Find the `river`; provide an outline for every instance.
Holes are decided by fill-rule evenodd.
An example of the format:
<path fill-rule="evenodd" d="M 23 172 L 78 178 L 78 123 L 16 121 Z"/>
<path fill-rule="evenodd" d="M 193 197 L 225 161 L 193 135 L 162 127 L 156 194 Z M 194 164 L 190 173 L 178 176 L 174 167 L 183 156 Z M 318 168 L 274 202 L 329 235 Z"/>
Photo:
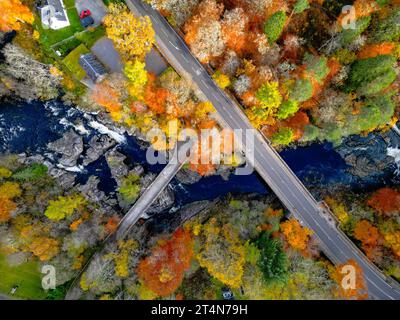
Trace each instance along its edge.
<path fill-rule="evenodd" d="M 58 101 L 42 102 L 35 101 L 30 103 L 18 101 L 0 103 L 0 153 L 8 153 L 46 154 L 50 157 L 52 156 L 46 148 L 46 144 L 59 138 L 68 130 L 72 128 L 82 135 L 86 144 L 93 135 L 98 135 L 105 132 L 106 128 L 102 127 L 96 119 L 96 115 L 85 113 L 73 107 L 69 107 Z M 304 147 L 290 148 L 281 152 L 281 156 L 304 183 L 308 187 L 326 187 L 341 184 L 358 188 L 379 184 L 392 184 L 395 177 L 395 165 L 383 171 L 378 177 L 359 179 L 348 172 L 346 163 L 329 142 L 323 144 L 314 144 Z M 176 199 L 175 203 L 176 207 L 198 200 L 211 200 L 229 193 L 236 194 L 252 193 L 263 194 L 270 192 L 268 187 L 257 174 L 253 174 L 246 176 L 236 176 L 232 174 L 227 181 L 218 176 L 205 177 L 198 182 L 191 185 L 183 185 L 175 179 L 172 183 Z M 111 131 L 107 133 L 120 141 L 118 148 L 120 152 L 127 156 L 131 163 L 140 163 L 146 170 L 158 173 L 164 167 L 160 165 L 150 165 L 146 162 L 145 149 L 137 142 L 135 138 L 126 134 Z M 77 183 L 84 183 L 90 175 L 97 175 L 100 180 L 99 189 L 108 193 L 114 191 L 116 186 L 104 157 L 85 167 L 77 170 Z"/>

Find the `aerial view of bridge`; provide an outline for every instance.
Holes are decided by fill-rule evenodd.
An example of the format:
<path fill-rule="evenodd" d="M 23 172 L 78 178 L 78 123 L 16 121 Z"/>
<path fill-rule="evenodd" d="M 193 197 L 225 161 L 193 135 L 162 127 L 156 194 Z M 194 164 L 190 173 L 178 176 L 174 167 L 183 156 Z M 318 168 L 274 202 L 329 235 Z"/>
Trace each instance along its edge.
<path fill-rule="evenodd" d="M 313 230 L 315 236 L 319 241 L 319 245 L 327 257 L 335 264 L 343 264 L 352 259 L 362 268 L 367 285 L 370 298 L 381 299 L 400 299 L 400 288 L 396 282 L 382 273 L 346 236 L 337 226 L 334 219 L 327 206 L 315 199 L 266 139 L 257 131 L 254 141 L 254 148 L 247 148 L 246 143 L 242 143 L 242 149 L 248 161 L 278 197 L 282 203 L 301 224 Z M 254 129 L 236 100 L 220 89 L 203 66 L 192 54 L 182 38 L 158 12 L 140 0 L 126 0 L 127 5 L 134 14 L 140 16 L 147 16 L 151 18 L 156 35 L 156 44 L 158 48 L 171 65 L 181 76 L 194 83 L 203 94 L 214 106 L 224 126 L 234 129 L 250 130 Z M 141 218 L 148 218 L 145 211 L 152 203 L 180 169 L 185 162 L 174 161 L 168 164 L 165 168 L 128 212 L 120 223 L 116 237 L 121 238 L 125 237 L 131 227 Z"/>

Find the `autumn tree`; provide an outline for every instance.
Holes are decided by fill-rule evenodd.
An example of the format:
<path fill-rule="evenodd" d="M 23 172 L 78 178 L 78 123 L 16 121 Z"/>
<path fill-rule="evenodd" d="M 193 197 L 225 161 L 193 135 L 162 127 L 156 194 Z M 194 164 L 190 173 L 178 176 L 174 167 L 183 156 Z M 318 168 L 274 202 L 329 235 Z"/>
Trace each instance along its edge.
<path fill-rule="evenodd" d="M 10 199 L 9 198 L 0 196 L 0 224 L 9 221 L 11 218 L 11 214 L 17 207 L 15 203 Z"/>
<path fill-rule="evenodd" d="M 128 9 L 124 4 L 112 4 L 108 7 L 109 11 L 103 22 L 106 29 L 107 36 L 113 41 L 117 49 L 125 61 L 129 61 L 135 58 L 142 60 L 151 49 L 155 41 L 155 35 L 150 18 L 146 16 L 137 18 Z"/>
<path fill-rule="evenodd" d="M 22 4 L 20 0 L 2 0 L 0 3 L 0 10 L 1 14 L 0 19 L 0 31 L 4 32 L 8 32 L 12 30 L 20 30 L 23 23 L 33 24 L 34 18 L 31 12 L 28 7 Z"/>
<path fill-rule="evenodd" d="M 202 267 L 206 268 L 209 273 L 223 283 L 233 288 L 238 288 L 241 284 L 243 273 L 243 267 L 245 263 L 245 257 L 246 253 L 245 248 L 240 242 L 237 232 L 230 224 L 219 225 L 216 219 L 212 218 L 201 228 L 200 238 L 201 248 L 197 256 L 198 261 Z"/>
<path fill-rule="evenodd" d="M 78 195 L 73 195 L 71 196 L 59 196 L 57 200 L 50 200 L 47 209 L 45 210 L 45 214 L 49 219 L 58 221 L 69 217 L 78 209 L 85 205 L 86 201 L 82 196 Z"/>
<path fill-rule="evenodd" d="M 206 0 L 201 2 L 195 11 L 194 15 L 187 21 L 184 27 L 185 35 L 185 39 L 194 54 L 201 62 L 205 63 L 209 62 L 212 58 L 218 57 L 222 55 L 225 49 L 225 42 L 223 36 L 222 27 L 220 17 L 224 8 L 222 3 L 218 3 L 214 0 Z"/>
<path fill-rule="evenodd" d="M 139 263 L 137 270 L 138 277 L 143 283 L 145 287 L 161 297 L 170 295 L 179 287 L 183 279 L 185 270 L 189 268 L 191 259 L 193 254 L 192 245 L 192 240 L 189 232 L 183 229 L 177 229 L 170 239 L 161 240 L 152 250 L 151 255 L 147 257 Z"/>
<path fill-rule="evenodd" d="M 52 238 L 44 237 L 38 237 L 31 243 L 29 247 L 31 252 L 36 256 L 38 257 L 40 261 L 47 261 L 51 259 L 59 253 L 59 244 L 58 240 Z"/>
<path fill-rule="evenodd" d="M 16 210 L 17 206 L 13 199 L 21 195 L 21 190 L 19 184 L 14 182 L 6 182 L 0 185 L 0 224 L 9 221 L 11 218 L 11 213 Z"/>
<path fill-rule="evenodd" d="M 136 59 L 134 62 L 129 62 L 125 65 L 124 69 L 124 73 L 129 80 L 128 91 L 131 97 L 135 98 L 137 100 L 143 100 L 143 93 L 148 79 L 147 72 L 145 69 L 145 63 L 142 62 Z"/>
<path fill-rule="evenodd" d="M 387 187 L 375 191 L 367 201 L 367 204 L 375 210 L 380 214 L 389 217 L 396 213 L 400 213 L 400 191 Z"/>
<path fill-rule="evenodd" d="M 110 114 L 112 118 L 116 121 L 120 119 L 121 117 L 122 106 L 122 102 L 120 101 L 121 97 L 121 93 L 117 90 L 107 81 L 102 82 L 97 84 L 92 92 L 91 97 L 93 100 L 95 102 L 106 109 Z"/>
<path fill-rule="evenodd" d="M 363 300 L 368 298 L 367 288 L 364 277 L 363 271 L 356 261 L 350 258 L 346 263 L 338 265 L 330 270 L 331 277 L 337 284 L 338 288 L 336 293 L 340 299 L 357 300 Z M 350 271 L 354 274 L 355 278 L 348 277 Z"/>
<path fill-rule="evenodd" d="M 291 247 L 298 250 L 302 251 L 306 249 L 309 239 L 310 235 L 313 234 L 311 230 L 305 227 L 302 227 L 298 221 L 293 219 L 280 223 L 280 228 L 286 239 Z"/>

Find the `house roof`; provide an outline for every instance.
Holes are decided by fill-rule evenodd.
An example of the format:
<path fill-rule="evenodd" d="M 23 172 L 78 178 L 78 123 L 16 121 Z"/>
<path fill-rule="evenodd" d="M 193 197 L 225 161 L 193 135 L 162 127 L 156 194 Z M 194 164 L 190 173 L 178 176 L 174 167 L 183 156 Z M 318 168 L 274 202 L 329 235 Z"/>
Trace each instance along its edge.
<path fill-rule="evenodd" d="M 107 75 L 107 72 L 103 65 L 102 65 L 92 53 L 87 53 L 89 54 L 84 54 L 80 56 L 79 61 L 79 63 L 84 70 L 91 79 L 96 82 L 101 80 L 106 73 Z"/>
<path fill-rule="evenodd" d="M 67 21 L 67 19 L 63 4 L 62 0 L 46 0 L 47 4 L 53 6 L 55 10 L 55 18 L 60 21 Z"/>

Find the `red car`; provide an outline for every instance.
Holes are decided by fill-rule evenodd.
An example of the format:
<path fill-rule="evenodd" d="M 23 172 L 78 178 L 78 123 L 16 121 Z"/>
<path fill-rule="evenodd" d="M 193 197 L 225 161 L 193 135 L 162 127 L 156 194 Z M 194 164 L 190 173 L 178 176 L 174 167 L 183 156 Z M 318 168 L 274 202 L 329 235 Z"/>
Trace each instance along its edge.
<path fill-rule="evenodd" d="M 90 10 L 84 10 L 80 13 L 79 17 L 80 15 L 80 19 L 82 19 L 91 15 L 91 14 Z"/>

